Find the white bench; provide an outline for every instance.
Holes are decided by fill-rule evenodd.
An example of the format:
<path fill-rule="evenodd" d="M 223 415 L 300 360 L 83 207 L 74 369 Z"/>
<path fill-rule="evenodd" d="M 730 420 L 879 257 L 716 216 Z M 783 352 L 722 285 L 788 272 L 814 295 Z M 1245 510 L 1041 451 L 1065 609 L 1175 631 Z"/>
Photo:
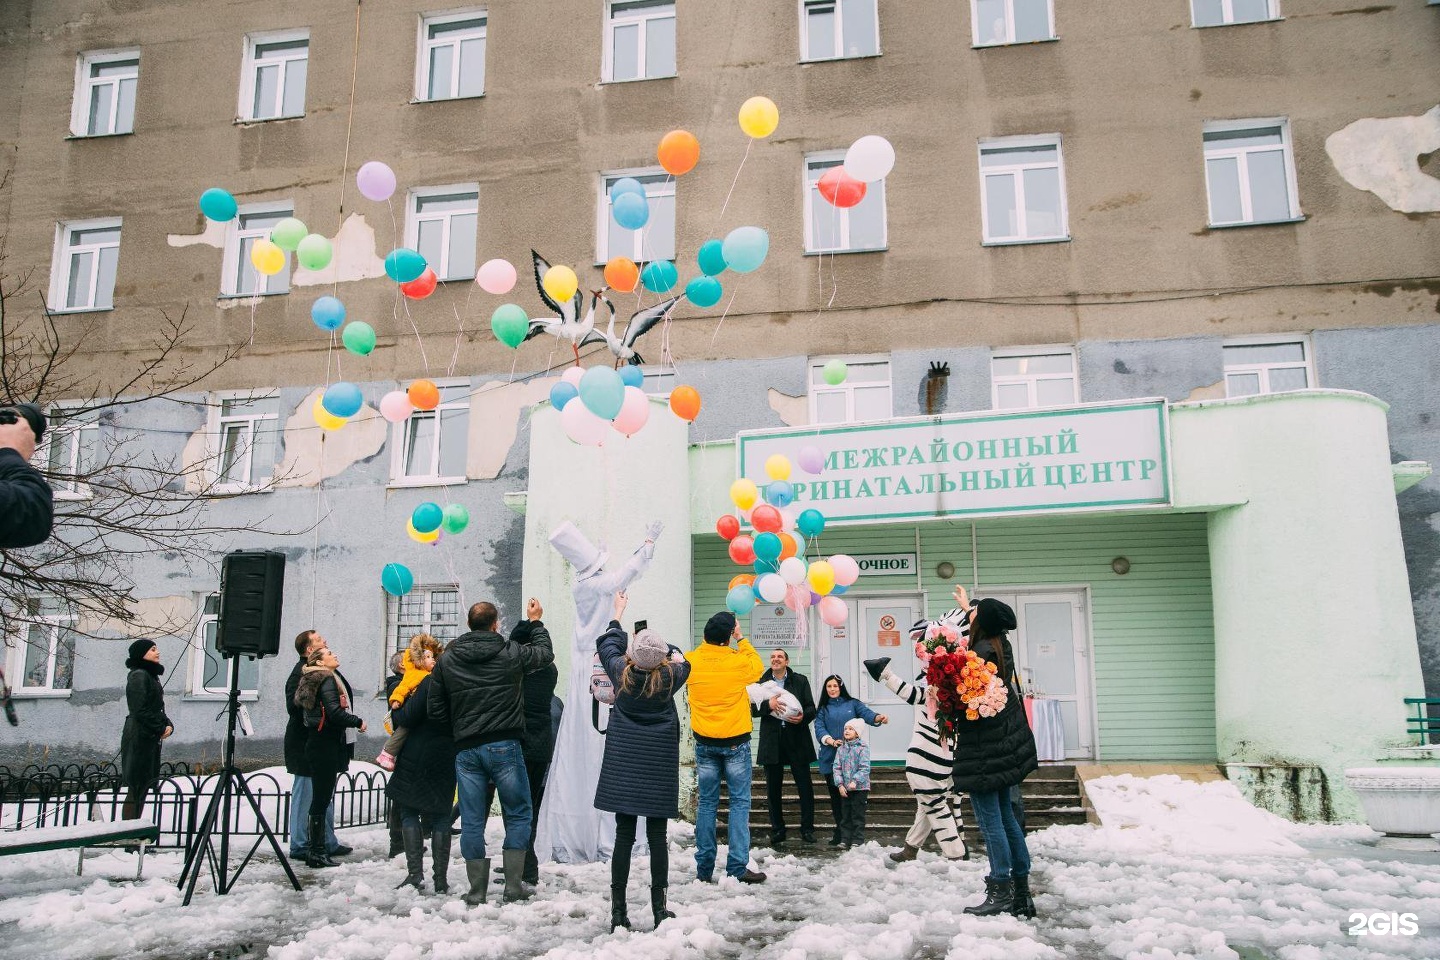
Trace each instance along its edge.
<path fill-rule="evenodd" d="M 137 880 L 141 879 L 146 848 L 158 842 L 158 826 L 147 820 L 136 819 L 116 821 L 92 821 L 66 826 L 0 831 L 0 856 L 76 848 L 80 849 L 76 876 L 82 875 L 85 848 L 100 847 L 133 846 L 138 847 Z"/>

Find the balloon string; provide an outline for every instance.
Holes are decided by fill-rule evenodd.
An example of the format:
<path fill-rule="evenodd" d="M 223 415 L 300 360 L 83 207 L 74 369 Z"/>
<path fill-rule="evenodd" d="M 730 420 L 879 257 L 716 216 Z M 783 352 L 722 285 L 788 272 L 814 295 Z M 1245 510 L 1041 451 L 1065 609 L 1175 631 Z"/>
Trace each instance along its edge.
<path fill-rule="evenodd" d="M 734 301 L 738 291 L 732 290 L 731 296 L 718 322 L 712 337 L 711 345 L 714 345 L 724 321 Z"/>
<path fill-rule="evenodd" d="M 737 169 L 728 193 L 716 218 L 714 227 L 711 231 L 712 235 L 718 230 L 739 179 L 756 139 L 752 137 L 747 144 L 745 153 Z"/>

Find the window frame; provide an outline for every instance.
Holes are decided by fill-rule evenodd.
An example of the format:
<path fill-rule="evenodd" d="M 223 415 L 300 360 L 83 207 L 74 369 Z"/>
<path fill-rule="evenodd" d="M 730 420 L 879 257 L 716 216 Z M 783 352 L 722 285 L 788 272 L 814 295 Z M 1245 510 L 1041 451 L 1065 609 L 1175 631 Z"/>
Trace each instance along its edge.
<path fill-rule="evenodd" d="M 449 267 L 452 218 L 462 211 L 446 211 L 422 217 L 418 209 L 420 203 L 423 199 L 461 193 L 473 193 L 475 197 L 475 207 L 473 214 L 476 219 L 477 251 L 478 247 L 479 205 L 479 184 L 475 182 L 411 188 L 407 193 L 406 202 L 405 236 L 406 246 L 413 250 L 419 250 L 419 230 L 421 221 L 443 220 L 441 244 L 443 271 L 432 261 L 427 261 L 440 282 L 474 279 L 474 269 L 464 274 L 449 275 Z M 478 252 L 474 253 L 474 259 L 478 259 Z"/>
<path fill-rule="evenodd" d="M 98 420 L 85 420 L 77 419 L 61 424 L 50 424 L 51 419 L 68 411 L 70 406 L 63 404 L 54 404 L 46 411 L 47 427 L 45 436 L 37 448 L 37 457 L 49 470 L 55 446 L 63 440 L 69 447 L 65 471 L 74 476 L 81 473 L 79 461 L 85 438 L 85 431 L 92 431 L 92 442 L 98 450 L 100 439 L 100 424 Z M 78 481 L 58 481 L 52 478 L 47 478 L 52 488 L 55 500 L 74 501 L 91 499 L 93 495 L 89 485 Z M 77 413 L 77 417 L 85 414 Z"/>
<path fill-rule="evenodd" d="M 488 29 L 488 7 L 481 6 L 426 15 L 422 14 L 419 19 L 414 96 L 417 103 L 435 103 L 453 100 L 478 99 L 485 96 L 485 70 L 481 72 L 482 89 L 480 93 L 460 95 L 459 90 L 459 74 L 461 63 L 458 49 L 461 42 L 467 39 L 477 39 L 474 35 L 457 36 L 447 41 L 434 41 L 427 35 L 432 26 L 462 22 L 469 20 L 482 20 L 478 36 L 484 43 L 485 66 L 488 67 L 489 56 Z M 444 97 L 429 97 L 431 50 L 436 47 L 452 44 L 457 48 L 452 67 L 452 95 Z"/>
<path fill-rule="evenodd" d="M 77 658 L 75 648 L 79 635 L 73 628 L 78 622 L 79 617 L 72 607 L 66 607 L 67 612 L 57 615 L 43 615 L 37 611 L 45 596 L 28 597 L 26 601 L 36 603 L 36 612 L 27 612 L 22 620 L 18 617 L 11 622 L 11 631 L 6 637 L 6 676 L 11 688 L 11 695 L 16 698 L 55 699 L 69 698 L 74 689 L 74 669 Z M 47 634 L 46 670 L 48 681 L 45 686 L 26 686 L 25 665 L 27 652 L 30 648 L 29 635 L 31 628 L 37 626 L 44 628 Z M 70 671 L 70 687 L 60 688 L 54 686 L 62 636 L 67 630 L 71 636 Z"/>
<path fill-rule="evenodd" d="M 459 583 L 435 583 L 415 586 L 405 597 L 424 596 L 424 615 L 418 626 L 447 643 L 468 630 L 467 613 L 464 602 L 464 595 Z M 402 638 L 399 631 L 403 627 L 398 615 L 404 598 L 386 594 L 385 617 L 386 644 L 383 648 L 380 691 L 383 697 L 384 684 L 382 680 L 390 674 L 389 661 L 394 654 L 408 647 L 409 637 Z M 449 623 L 434 619 L 434 593 L 454 591 L 456 603 L 455 636 L 446 638 L 437 636 L 431 628 L 437 623 Z M 417 624 L 407 621 L 412 627 Z"/>
<path fill-rule="evenodd" d="M 1059 39 L 1056 29 L 1054 0 L 1045 0 L 1048 16 L 1049 36 L 1036 40 L 1018 41 L 1014 39 L 1015 33 L 1015 25 L 1014 0 L 1006 0 L 1006 31 L 1007 39 L 1003 41 L 982 42 L 980 38 L 978 0 L 970 0 L 970 6 L 972 30 L 972 47 L 976 49 L 1055 41 Z"/>
<path fill-rule="evenodd" d="M 185 700 L 215 701 L 228 699 L 229 692 L 230 658 L 220 657 L 218 648 L 215 653 L 223 667 L 223 684 L 219 687 L 208 687 L 204 685 L 204 675 L 208 654 L 205 636 L 206 628 L 213 623 L 218 628 L 220 593 L 201 594 L 199 601 L 200 617 L 190 639 L 189 659 Z M 245 702 L 255 702 L 259 699 L 261 663 L 261 658 L 249 658 L 255 663 L 254 688 L 244 685 L 244 666 L 241 669 L 240 699 Z M 213 612 L 207 609 L 213 599 L 215 608 Z"/>
<path fill-rule="evenodd" d="M 113 248 L 116 252 L 116 275 L 118 279 L 118 262 L 120 245 L 123 238 L 123 217 L 116 216 L 80 220 L 58 221 L 56 226 L 49 295 L 49 312 L 55 314 L 66 313 L 104 312 L 115 309 L 113 284 L 109 294 L 110 304 L 102 306 L 96 305 L 100 274 L 99 266 L 103 250 Z M 78 254 L 93 253 L 95 258 L 89 279 L 89 305 L 67 306 L 70 295 L 70 274 L 71 258 Z M 71 243 L 71 233 L 115 228 L 122 235 L 112 242 L 76 245 Z"/>
<path fill-rule="evenodd" d="M 241 205 L 235 217 L 226 223 L 220 295 L 222 299 L 280 296 L 289 294 L 294 265 L 292 251 L 283 251 L 286 267 L 280 273 L 270 276 L 255 273 L 260 289 L 249 292 L 239 291 L 239 282 L 243 269 L 254 270 L 247 254 L 241 264 L 242 244 L 246 239 L 268 238 L 274 226 L 243 229 L 241 225 L 247 216 L 271 216 L 278 215 L 282 218 L 294 216 L 294 203 L 287 201 L 274 201 Z M 284 290 L 270 290 L 270 285 L 278 277 L 283 277 Z"/>
<path fill-rule="evenodd" d="M 469 415 L 471 411 L 471 383 L 466 378 L 431 378 L 441 393 L 441 402 L 432 411 L 413 410 L 408 417 L 392 425 L 391 430 L 392 447 L 391 468 L 388 486 L 394 488 L 456 485 L 468 482 L 468 477 L 463 473 L 459 475 L 440 475 L 438 471 L 443 458 L 441 445 L 443 434 L 439 422 L 441 411 L 463 409 L 467 412 L 466 431 L 466 460 L 468 460 Z M 409 424 L 419 417 L 433 417 L 436 421 L 435 436 L 432 447 L 432 464 L 437 473 L 421 475 L 408 475 L 404 473 L 409 451 Z M 446 388 L 464 387 L 462 399 L 446 401 L 443 396 Z"/>
<path fill-rule="evenodd" d="M 985 138 L 978 141 L 977 158 L 982 219 L 982 246 L 1004 246 L 1025 244 L 1069 242 L 1072 238 L 1069 230 L 1068 215 L 1068 184 L 1065 170 L 1063 138 L 1060 133 L 1051 134 Z M 1047 169 L 1050 164 L 1026 163 L 987 168 L 983 163 L 987 147 L 1003 149 L 1054 146 L 1056 153 L 1055 166 L 1058 172 L 1060 233 L 1054 235 L 999 238 L 992 236 L 986 186 L 986 176 L 998 173 L 1014 173 L 1017 223 L 1028 227 L 1025 216 L 1023 171 L 1030 169 Z"/>
<path fill-rule="evenodd" d="M 858 421 L 855 416 L 854 384 L 849 378 L 841 385 L 819 387 L 814 383 L 816 370 L 821 370 L 831 360 L 841 360 L 850 365 L 885 363 L 888 375 L 885 382 L 889 390 L 890 404 L 890 413 L 884 420 L 894 420 L 894 367 L 892 357 L 888 354 L 871 354 L 867 355 L 827 355 L 808 358 L 806 369 L 807 407 L 810 425 L 823 426 L 818 417 L 818 393 L 844 393 L 846 405 L 846 418 L 842 421 L 827 421 L 823 423 L 850 424 L 861 422 L 881 422 L 877 420 Z M 867 387 L 878 386 L 878 380 L 863 384 Z"/>
<path fill-rule="evenodd" d="M 1049 409 L 1059 406 L 1075 405 L 1081 403 L 1081 395 L 1077 353 L 1073 345 L 1038 345 L 997 348 L 991 350 L 991 409 L 995 411 Z M 1071 368 L 1068 374 L 1014 374 L 996 375 L 995 360 L 1058 356 L 1070 357 Z M 1038 401 L 1038 382 L 1068 379 L 1072 382 L 1072 398 L 1068 403 L 1042 406 Z M 1024 384 L 1027 389 L 1027 403 L 1025 407 L 1001 407 L 999 403 L 999 388 L 1003 386 Z"/>
<path fill-rule="evenodd" d="M 129 135 L 134 133 L 134 116 L 131 117 L 131 127 L 127 130 L 114 129 L 118 118 L 120 85 L 127 80 L 133 80 L 136 88 L 136 105 L 138 109 L 138 82 L 140 70 L 141 49 L 137 46 L 83 52 L 78 55 L 70 125 L 72 137 L 83 139 Z M 101 133 L 93 133 L 88 130 L 91 100 L 95 88 L 102 85 L 115 86 L 111 99 L 109 131 Z M 89 73 L 94 65 L 135 60 L 134 76 L 92 78 Z"/>
<path fill-rule="evenodd" d="M 870 199 L 872 190 L 879 189 L 881 209 L 881 237 L 879 246 L 849 246 L 851 208 L 838 208 L 827 204 L 818 192 L 818 181 L 824 170 L 812 179 L 812 163 L 824 163 L 826 170 L 843 164 L 846 150 L 828 150 L 805 154 L 802 159 L 802 174 L 804 181 L 804 241 L 806 253 L 820 255 L 882 252 L 888 250 L 888 207 L 884 178 L 867 184 L 866 200 Z M 831 249 L 817 249 L 814 233 L 816 211 L 822 209 L 818 203 L 834 209 L 838 215 L 839 233 L 847 245 Z"/>
<path fill-rule="evenodd" d="M 1206 121 L 1202 126 L 1202 161 L 1207 201 L 1206 218 L 1207 228 L 1219 229 L 1299 222 L 1305 219 L 1299 203 L 1298 184 L 1290 125 L 1287 117 L 1270 117 L 1232 120 Z M 1269 145 L 1250 147 L 1221 148 L 1212 152 L 1204 138 L 1206 134 L 1268 129 L 1272 127 L 1279 128 L 1286 177 L 1288 216 L 1283 218 L 1259 220 L 1253 219 L 1253 199 L 1249 190 L 1249 153 L 1273 152 L 1275 146 Z M 1249 212 L 1252 217 L 1236 221 L 1214 222 L 1211 180 L 1209 174 L 1209 162 L 1213 159 L 1230 158 L 1244 159 L 1236 164 L 1240 175 L 1240 197 L 1242 214 Z"/>
<path fill-rule="evenodd" d="M 873 14 L 873 35 L 875 39 L 875 52 L 850 56 L 844 53 L 844 38 L 842 6 L 855 0 L 797 0 L 799 9 L 800 22 L 799 31 L 800 53 L 800 63 L 820 63 L 880 56 L 882 52 L 880 37 L 879 12 L 879 0 L 869 0 Z M 810 37 L 808 8 L 829 5 L 835 9 L 835 26 L 834 31 L 835 49 L 839 52 L 834 57 L 813 57 L 809 55 L 808 42 Z"/>
<path fill-rule="evenodd" d="M 288 30 L 261 32 L 247 34 L 245 40 L 236 123 L 258 123 L 301 118 L 305 116 L 305 98 L 308 93 L 308 65 L 310 49 L 310 32 L 308 27 Z M 254 104 L 259 67 L 263 61 L 256 56 L 258 47 L 282 43 L 292 43 L 301 40 L 305 41 L 305 56 L 282 56 L 270 62 L 281 63 L 280 81 L 277 85 L 278 112 L 275 116 L 254 116 Z M 289 63 L 302 59 L 306 61 L 306 90 L 302 92 L 301 111 L 297 114 L 287 114 L 283 113 L 285 98 L 285 79 L 290 69 Z"/>
<path fill-rule="evenodd" d="M 674 234 L 670 237 L 669 255 L 644 256 L 654 215 L 641 230 L 630 231 L 634 245 L 630 251 L 614 252 L 609 250 L 609 227 L 611 220 L 611 208 L 610 187 L 613 181 L 628 177 L 639 179 L 645 189 L 647 202 L 669 199 L 674 207 L 673 223 L 678 234 L 678 194 L 676 190 L 676 177 L 667 173 L 661 166 L 622 170 L 602 171 L 599 175 L 596 220 L 596 266 L 602 266 L 615 256 L 626 256 L 641 265 L 662 260 L 674 261 L 676 257 L 676 238 Z M 658 178 L 658 182 L 646 182 L 646 178 Z"/>
<path fill-rule="evenodd" d="M 602 84 L 640 82 L 678 77 L 678 0 L 653 0 L 653 6 L 669 5 L 672 9 L 667 18 L 676 21 L 675 61 L 675 73 L 650 76 L 644 74 L 647 49 L 646 42 L 649 20 L 668 19 L 663 15 L 623 16 L 617 19 L 614 8 L 617 3 L 627 3 L 635 0 L 606 0 L 604 7 L 605 18 L 602 47 Z M 638 47 L 640 76 L 624 79 L 616 79 L 614 67 L 614 33 L 617 26 L 638 23 L 640 27 Z"/>
<path fill-rule="evenodd" d="M 1264 23 L 1275 22 L 1283 19 L 1280 8 L 1280 0 L 1265 0 L 1269 15 L 1263 18 L 1252 20 L 1235 20 L 1233 9 L 1234 0 L 1220 0 L 1222 7 L 1222 17 L 1221 22 L 1212 24 L 1201 24 L 1197 22 L 1195 0 L 1189 1 L 1193 29 L 1207 29 L 1242 25 L 1254 23 Z M 1431 2 L 1440 2 L 1440 0 L 1431 0 Z"/>
<path fill-rule="evenodd" d="M 1303 368 L 1306 373 L 1306 385 L 1303 389 L 1316 389 L 1317 384 L 1312 337 L 1308 334 L 1265 334 L 1228 337 L 1222 341 L 1222 374 L 1227 399 L 1260 396 L 1276 393 L 1297 392 L 1288 390 L 1278 391 L 1269 388 L 1270 372 L 1275 369 L 1290 369 Z M 1293 361 L 1252 364 L 1230 364 L 1224 360 L 1224 350 L 1228 347 L 1282 345 L 1297 344 L 1301 346 L 1304 357 L 1302 363 Z M 1254 394 L 1230 394 L 1230 379 L 1232 374 L 1259 373 L 1261 390 Z"/>
<path fill-rule="evenodd" d="M 648 396 L 668 398 L 674 388 L 682 385 L 678 375 L 678 371 L 673 367 L 651 364 L 641 365 L 642 379 L 641 390 Z M 658 381 L 661 385 L 668 381 L 668 388 L 657 392 L 650 387 Z"/>
<path fill-rule="evenodd" d="M 212 391 L 207 400 L 207 424 L 206 429 L 208 470 L 211 481 L 210 492 L 217 494 L 229 494 L 263 492 L 274 479 L 274 471 L 279 462 L 271 464 L 263 479 L 256 480 L 254 457 L 256 432 L 262 429 L 267 421 L 273 421 L 278 435 L 280 418 L 278 389 L 262 390 L 241 390 Z M 246 482 L 222 481 L 221 462 L 224 452 L 225 429 L 230 424 L 243 424 L 248 425 L 248 438 L 244 452 Z M 234 400 L 260 401 L 265 400 L 277 400 L 276 413 L 225 415 L 223 411 L 224 402 Z"/>

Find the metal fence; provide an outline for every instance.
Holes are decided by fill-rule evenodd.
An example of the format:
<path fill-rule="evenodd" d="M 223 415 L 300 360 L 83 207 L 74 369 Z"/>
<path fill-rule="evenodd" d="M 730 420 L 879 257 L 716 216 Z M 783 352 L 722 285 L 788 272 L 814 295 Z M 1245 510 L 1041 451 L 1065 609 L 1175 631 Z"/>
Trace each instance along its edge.
<path fill-rule="evenodd" d="M 74 825 L 97 819 L 119 820 L 125 791 L 118 771 L 112 763 L 35 766 L 26 766 L 18 774 L 0 765 L 0 830 L 17 830 Z M 159 779 L 146 798 L 145 811 L 159 828 L 159 848 L 188 849 L 198 830 L 213 792 L 215 775 L 192 770 L 185 762 L 163 763 Z M 339 774 L 334 799 L 336 829 L 384 823 L 388 812 L 387 773 L 378 770 Z M 283 842 L 288 840 L 291 792 L 270 774 L 257 772 L 243 775 L 273 833 Z M 250 805 L 237 795 L 231 802 L 231 836 L 256 837 L 262 835 Z"/>

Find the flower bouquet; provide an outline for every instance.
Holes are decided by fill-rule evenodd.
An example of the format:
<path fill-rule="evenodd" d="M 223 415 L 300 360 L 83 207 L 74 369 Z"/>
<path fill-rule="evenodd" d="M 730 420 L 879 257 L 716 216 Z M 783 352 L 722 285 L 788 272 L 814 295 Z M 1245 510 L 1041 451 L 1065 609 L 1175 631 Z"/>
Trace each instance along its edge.
<path fill-rule="evenodd" d="M 941 736 L 953 744 L 959 723 L 998 715 L 1004 708 L 1008 697 L 1004 683 L 997 675 L 996 667 L 968 648 L 968 636 L 950 618 L 920 624 L 912 634 L 916 639 L 915 656 L 926 664 L 927 706 Z"/>

